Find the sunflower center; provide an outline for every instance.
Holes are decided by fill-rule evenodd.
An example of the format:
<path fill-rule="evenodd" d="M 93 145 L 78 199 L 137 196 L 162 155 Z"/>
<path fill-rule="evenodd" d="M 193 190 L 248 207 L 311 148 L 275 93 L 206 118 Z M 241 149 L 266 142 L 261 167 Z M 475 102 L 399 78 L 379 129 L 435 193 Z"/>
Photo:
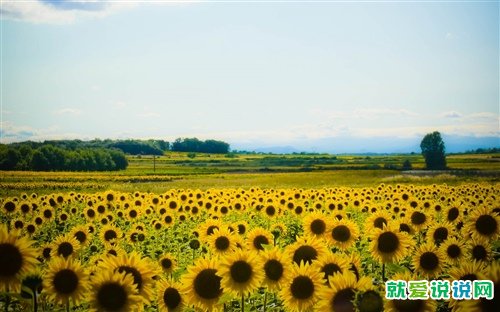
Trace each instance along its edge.
<path fill-rule="evenodd" d="M 346 312 L 349 311 L 354 311 L 354 306 L 352 301 L 353 301 L 355 297 L 355 293 L 353 289 L 349 287 L 349 288 L 342 289 L 338 291 L 332 299 L 331 303 L 333 312 L 334 311 Z"/>
<path fill-rule="evenodd" d="M 447 249 L 447 253 L 449 257 L 454 259 L 455 258 L 459 257 L 461 253 L 461 250 L 459 246 L 457 245 L 449 245 Z"/>
<path fill-rule="evenodd" d="M 125 274 L 129 274 L 133 276 L 134 282 L 137 286 L 138 291 L 140 292 L 142 288 L 142 285 L 143 283 L 141 274 L 136 268 L 128 266 L 119 266 L 118 268 L 118 272 L 121 273 L 125 272 Z"/>
<path fill-rule="evenodd" d="M 324 233 L 326 229 L 326 225 L 324 221 L 320 219 L 315 219 L 315 220 L 311 222 L 310 227 L 311 230 L 314 234 L 319 235 L 323 234 Z"/>
<path fill-rule="evenodd" d="M 324 279 L 327 280 L 329 276 L 333 276 L 336 273 L 342 273 L 342 271 L 340 267 L 337 264 L 333 263 L 327 263 L 322 267 L 321 272 L 324 273 Z"/>
<path fill-rule="evenodd" d="M 303 263 L 311 264 L 313 260 L 317 259 L 317 252 L 315 248 L 311 246 L 307 245 L 303 245 L 296 249 L 294 253 L 293 260 L 296 264 L 300 265 L 301 260 L 305 262 Z"/>
<path fill-rule="evenodd" d="M 416 211 L 417 212 L 413 212 L 413 213 L 411 216 L 411 222 L 416 225 L 420 225 L 424 223 L 426 221 L 426 217 L 423 213 Z"/>
<path fill-rule="evenodd" d="M 66 258 L 72 254 L 74 250 L 73 246 L 71 243 L 67 242 L 62 242 L 64 243 L 59 244 L 57 251 L 58 255 L 62 255 L 65 259 Z"/>
<path fill-rule="evenodd" d="M 54 275 L 53 282 L 54 287 L 57 293 L 68 295 L 72 293 L 77 289 L 79 282 L 78 276 L 73 270 L 69 269 L 64 269 L 59 271 Z"/>
<path fill-rule="evenodd" d="M 472 252 L 473 258 L 476 260 L 485 260 L 487 257 L 487 252 L 484 246 L 480 245 L 478 245 L 473 247 Z"/>
<path fill-rule="evenodd" d="M 254 238 L 253 243 L 254 247 L 259 250 L 264 250 L 264 247 L 261 245 L 265 245 L 269 244 L 269 241 L 267 237 L 263 235 L 259 235 Z"/>
<path fill-rule="evenodd" d="M 194 290 L 196 291 L 197 295 L 203 298 L 208 300 L 217 298 L 221 295 L 222 291 L 221 286 L 221 277 L 217 276 L 215 269 L 205 269 L 199 272 L 194 280 Z"/>
<path fill-rule="evenodd" d="M 206 232 L 208 236 L 209 235 L 212 235 L 217 228 L 218 231 L 219 227 L 218 226 L 212 225 L 208 227 Z"/>
<path fill-rule="evenodd" d="M 420 265 L 424 270 L 428 271 L 432 271 L 436 269 L 438 267 L 439 263 L 439 259 L 435 253 L 433 252 L 424 252 L 420 257 Z"/>
<path fill-rule="evenodd" d="M 399 228 L 400 232 L 404 232 L 409 233 L 411 232 L 411 229 L 409 225 L 404 223 L 402 223 Z"/>
<path fill-rule="evenodd" d="M 116 231 L 112 230 L 107 230 L 104 235 L 104 237 L 106 241 L 111 241 L 109 240 L 115 239 L 117 238 L 117 234 Z"/>
<path fill-rule="evenodd" d="M 174 288 L 170 287 L 166 289 L 165 290 L 163 294 L 163 300 L 165 305 L 167 306 L 168 310 L 173 310 L 177 307 L 178 307 L 181 302 L 181 297 L 179 291 Z"/>
<path fill-rule="evenodd" d="M 236 227 L 238 227 L 238 233 L 240 234 L 244 234 L 246 231 L 246 227 L 244 225 L 240 224 Z"/>
<path fill-rule="evenodd" d="M 172 267 L 172 263 L 171 259 L 165 258 L 161 260 L 161 264 L 163 268 L 168 270 L 169 269 Z"/>
<path fill-rule="evenodd" d="M 493 298 L 492 300 L 488 300 L 484 298 L 481 298 L 479 302 L 480 303 L 481 311 L 496 311 L 500 305 L 499 299 L 500 297 L 500 285 L 497 281 L 497 283 L 494 283 L 493 289 L 494 288 Z"/>
<path fill-rule="evenodd" d="M 436 229 L 433 234 L 433 237 L 436 242 L 441 242 L 447 239 L 448 235 L 448 230 L 444 227 L 440 227 Z"/>
<path fill-rule="evenodd" d="M 215 241 L 215 245 L 218 250 L 225 250 L 229 247 L 230 243 L 230 242 L 228 238 L 224 236 L 219 236 Z"/>
<path fill-rule="evenodd" d="M 269 216 L 274 216 L 276 212 L 276 210 L 274 206 L 268 206 L 266 209 L 266 214 Z"/>
<path fill-rule="evenodd" d="M 277 281 L 282 277 L 283 273 L 283 265 L 278 260 L 274 259 L 270 259 L 265 263 L 264 268 L 266 276 L 271 280 L 276 281 Z"/>
<path fill-rule="evenodd" d="M 473 273 L 468 273 L 470 274 L 466 274 L 460 277 L 459 280 L 465 280 L 474 281 L 478 279 L 477 275 Z"/>
<path fill-rule="evenodd" d="M 384 253 L 392 253 L 396 251 L 398 249 L 399 245 L 399 240 L 396 234 L 392 232 L 383 232 L 378 238 L 378 250 Z"/>
<path fill-rule="evenodd" d="M 230 270 L 231 276 L 234 281 L 238 283 L 245 283 L 250 280 L 252 273 L 252 266 L 245 261 L 241 260 L 238 261 L 234 262 L 231 266 Z"/>
<path fill-rule="evenodd" d="M 101 286 L 97 294 L 97 299 L 99 306 L 103 308 L 103 310 L 108 311 L 121 311 L 127 303 L 127 295 L 126 291 L 123 286 L 114 282 L 110 282 L 112 283 L 107 283 Z"/>
<path fill-rule="evenodd" d="M 306 299 L 312 296 L 312 295 L 314 291 L 314 285 L 312 281 L 309 277 L 305 276 L 298 276 L 293 279 L 293 281 L 291 285 L 291 292 L 294 298 L 301 299 Z"/>
<path fill-rule="evenodd" d="M 82 231 L 77 231 L 74 236 L 75 236 L 75 237 L 79 242 L 83 244 L 86 240 L 87 239 L 87 235 Z"/>
<path fill-rule="evenodd" d="M 2 243 L 0 246 L 0 278 L 8 278 L 13 276 L 17 274 L 21 269 L 23 262 L 23 257 L 18 248 L 12 244 L 6 243 Z"/>
<path fill-rule="evenodd" d="M 448 221 L 454 221 L 457 217 L 458 219 L 459 213 L 459 212 L 458 208 L 452 208 L 448 211 L 448 215 L 447 217 Z"/>
<path fill-rule="evenodd" d="M 397 311 L 414 312 L 419 312 L 424 310 L 424 300 L 393 300 L 393 304 Z"/>
<path fill-rule="evenodd" d="M 498 226 L 496 221 L 494 217 L 490 215 L 481 215 L 477 220 L 475 224 L 475 227 L 477 231 L 481 234 L 486 235 L 491 235 L 496 232 Z"/>
<path fill-rule="evenodd" d="M 374 225 L 376 228 L 383 229 L 383 226 L 388 224 L 386 219 L 382 217 L 379 217 L 374 220 Z"/>
<path fill-rule="evenodd" d="M 357 306 L 360 312 L 379 312 L 383 311 L 383 305 L 384 305 L 382 297 L 376 291 L 370 290 L 365 292 L 361 295 Z"/>
<path fill-rule="evenodd" d="M 351 233 L 348 227 L 344 225 L 338 225 L 340 226 L 336 226 L 332 231 L 332 236 L 336 241 L 345 242 L 349 240 L 351 236 Z"/>

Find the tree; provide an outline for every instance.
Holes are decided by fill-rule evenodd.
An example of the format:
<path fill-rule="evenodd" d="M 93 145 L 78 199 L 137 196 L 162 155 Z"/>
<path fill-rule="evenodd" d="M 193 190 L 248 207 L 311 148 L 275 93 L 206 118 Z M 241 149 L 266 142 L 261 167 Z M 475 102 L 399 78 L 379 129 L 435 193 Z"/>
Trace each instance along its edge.
<path fill-rule="evenodd" d="M 426 168 L 430 170 L 439 170 L 446 169 L 445 149 L 445 145 L 441 137 L 441 134 L 437 131 L 435 131 L 426 135 L 422 140 L 420 146 L 422 151 L 422 155 L 424 156 L 426 164 Z"/>
<path fill-rule="evenodd" d="M 402 170 L 412 170 L 412 165 L 410 161 L 411 160 L 406 159 L 403 163 L 402 168 Z"/>

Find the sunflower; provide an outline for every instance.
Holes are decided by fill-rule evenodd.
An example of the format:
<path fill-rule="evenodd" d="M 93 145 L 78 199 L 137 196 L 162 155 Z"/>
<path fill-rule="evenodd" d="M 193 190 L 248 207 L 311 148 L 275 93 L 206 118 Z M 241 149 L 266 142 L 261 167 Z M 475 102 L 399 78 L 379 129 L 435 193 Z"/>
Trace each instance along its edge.
<path fill-rule="evenodd" d="M 279 248 L 275 247 L 274 248 L 265 250 L 264 252 L 260 253 L 262 261 L 261 262 L 264 274 L 263 284 L 266 285 L 269 290 L 276 290 L 280 289 L 288 273 L 291 269 L 289 263 L 284 255 Z"/>
<path fill-rule="evenodd" d="M 117 243 L 120 239 L 122 236 L 122 231 L 118 227 L 108 224 L 102 227 L 100 231 L 99 236 L 102 242 L 107 245 L 112 245 Z"/>
<path fill-rule="evenodd" d="M 264 246 L 267 245 L 271 245 L 273 241 L 273 237 L 271 233 L 259 227 L 253 229 L 248 233 L 247 238 L 248 249 L 251 250 L 261 251 L 264 250 Z"/>
<path fill-rule="evenodd" d="M 415 271 L 426 277 L 432 278 L 438 275 L 442 271 L 445 257 L 439 249 L 433 244 L 429 242 L 420 246 L 416 249 L 412 258 L 412 265 Z"/>
<path fill-rule="evenodd" d="M 316 236 L 318 239 L 324 236 L 330 226 L 329 221 L 323 213 L 315 211 L 315 212 L 308 214 L 303 220 L 303 226 L 305 234 L 309 236 Z"/>
<path fill-rule="evenodd" d="M 346 256 L 341 255 L 332 253 L 328 252 L 319 257 L 314 264 L 315 269 L 323 274 L 323 280 L 326 286 L 328 282 L 329 277 L 333 276 L 336 274 L 342 274 L 347 272 L 351 273 L 349 270 L 349 261 Z"/>
<path fill-rule="evenodd" d="M 184 292 L 187 304 L 195 306 L 203 310 L 212 310 L 218 308 L 218 302 L 223 293 L 221 285 L 221 278 L 217 273 L 217 263 L 215 259 L 208 260 L 200 257 L 193 266 L 188 267 L 186 275 L 185 273 L 182 279 L 183 289 L 182 294 Z"/>
<path fill-rule="evenodd" d="M 159 311 L 164 312 L 178 312 L 183 310 L 185 306 L 185 301 L 184 296 L 182 293 L 181 286 L 179 283 L 163 279 L 157 283 L 156 287 L 157 291 L 157 299 Z"/>
<path fill-rule="evenodd" d="M 456 311 L 462 312 L 463 311 L 483 312 L 490 311 L 497 311 L 500 304 L 500 261 L 494 261 L 487 267 L 478 274 L 479 280 L 489 280 L 493 282 L 493 287 L 494 291 L 493 295 L 493 299 L 489 300 L 483 298 L 476 300 L 465 300 L 458 303 Z"/>
<path fill-rule="evenodd" d="M 378 291 L 374 289 L 370 289 L 365 291 L 360 291 L 358 292 L 354 301 L 354 306 L 356 309 L 356 311 L 363 312 L 380 312 L 384 311 L 384 296 Z"/>
<path fill-rule="evenodd" d="M 292 260 L 295 264 L 300 265 L 301 261 L 307 264 L 311 264 L 320 256 L 329 252 L 327 248 L 318 240 L 313 237 L 299 237 L 296 242 L 289 245 L 285 248 L 285 253 L 288 258 Z"/>
<path fill-rule="evenodd" d="M 439 246 L 444 242 L 451 236 L 453 235 L 453 228 L 451 224 L 447 222 L 443 222 L 445 223 L 436 223 L 432 226 L 429 229 L 426 234 L 427 238 L 433 241 L 436 246 Z"/>
<path fill-rule="evenodd" d="M 399 232 L 399 231 L 396 225 L 390 225 L 388 226 L 384 226 L 383 229 L 375 228 L 371 236 L 370 249 L 372 257 L 378 261 L 384 263 L 397 262 L 404 258 L 407 253 L 412 242 L 408 234 L 404 232 Z"/>
<path fill-rule="evenodd" d="M 219 267 L 218 275 L 222 277 L 222 285 L 225 290 L 227 290 L 237 297 L 245 296 L 250 294 L 260 286 L 263 278 L 263 272 L 259 269 L 261 266 L 259 258 L 256 251 L 245 251 L 239 250 L 225 257 Z"/>
<path fill-rule="evenodd" d="M 137 293 L 137 289 L 134 283 L 134 279 L 131 275 L 107 270 L 101 270 L 91 279 L 90 290 L 87 296 L 90 302 L 90 307 L 91 311 L 121 312 L 142 310 L 143 304 L 141 297 Z"/>
<path fill-rule="evenodd" d="M 357 291 L 364 291 L 369 289 L 373 286 L 369 277 L 363 277 L 357 281 L 355 275 L 350 272 L 347 272 L 342 274 L 337 274 L 330 277 L 328 283 L 329 287 L 324 287 L 320 293 L 320 299 L 318 303 L 318 309 L 321 311 L 355 311 L 354 302 Z"/>
<path fill-rule="evenodd" d="M 17 292 L 20 290 L 20 277 L 24 274 L 35 268 L 37 261 L 37 250 L 31 246 L 32 242 L 26 238 L 18 237 L 11 232 L 10 234 L 4 226 L 0 226 L 0 289 Z"/>
<path fill-rule="evenodd" d="M 55 240 L 52 244 L 52 257 L 57 256 L 67 258 L 76 254 L 80 248 L 80 245 L 77 239 L 72 236 L 66 235 L 62 235 L 55 239 Z"/>
<path fill-rule="evenodd" d="M 485 271 L 485 266 L 482 262 L 473 261 L 471 262 L 461 262 L 457 267 L 453 267 L 449 270 L 450 280 L 450 285 L 452 280 L 467 280 L 472 282 L 479 279 L 479 276 L 483 275 Z M 455 298 L 450 298 L 449 306 L 455 310 L 455 307 L 462 301 L 453 299 Z"/>
<path fill-rule="evenodd" d="M 213 235 L 215 230 L 219 230 L 224 227 L 224 224 L 218 219 L 210 219 L 200 226 L 200 237 L 201 241 L 206 242 L 208 242 L 210 236 Z"/>
<path fill-rule="evenodd" d="M 235 234 L 231 232 L 225 227 L 219 229 L 215 229 L 212 235 L 207 238 L 211 247 L 215 254 L 219 255 L 223 255 L 229 253 L 230 253 L 236 249 L 235 240 Z"/>
<path fill-rule="evenodd" d="M 440 250 L 445 257 L 445 261 L 449 264 L 451 265 L 455 265 L 461 262 L 462 259 L 464 259 L 465 253 L 465 246 L 463 242 L 455 238 L 451 238 L 442 243 L 441 247 L 440 245 Z"/>
<path fill-rule="evenodd" d="M 172 273 L 176 266 L 177 262 L 175 258 L 169 253 L 165 253 L 167 254 L 164 254 L 160 257 L 159 262 L 160 266 L 165 274 L 172 274 Z"/>
<path fill-rule="evenodd" d="M 469 216 L 469 218 L 465 226 L 466 232 L 472 235 L 472 239 L 479 239 L 494 240 L 498 239 L 500 231 L 500 217 L 496 214 L 490 211 L 491 210 L 484 206 L 474 210 Z"/>
<path fill-rule="evenodd" d="M 312 308 L 319 298 L 322 285 L 322 278 L 321 273 L 315 271 L 312 266 L 304 264 L 306 263 L 301 261 L 300 265 L 293 265 L 292 269 L 279 294 L 281 299 L 282 299 L 285 310 L 290 311 L 306 311 Z"/>
<path fill-rule="evenodd" d="M 76 238 L 82 247 L 88 245 L 92 237 L 88 230 L 88 227 L 84 225 L 80 225 L 82 226 L 77 226 L 72 229 L 70 233 L 72 233 L 70 235 Z"/>
<path fill-rule="evenodd" d="M 80 303 L 85 296 L 88 286 L 87 276 L 83 268 L 79 262 L 70 258 L 66 259 L 57 257 L 50 261 L 46 270 L 46 274 L 43 280 L 43 289 L 52 301 L 61 304 L 69 304 L 70 298 L 76 306 Z"/>
<path fill-rule="evenodd" d="M 425 228 L 430 221 L 430 216 L 425 213 L 427 212 L 418 210 L 413 210 L 409 216 L 409 217 L 411 224 L 416 231 L 419 231 Z"/>
<path fill-rule="evenodd" d="M 327 237 L 330 244 L 339 248 L 342 250 L 345 250 L 353 246 L 359 235 L 359 230 L 357 226 L 353 221 L 344 218 L 341 220 L 337 220 L 333 221 L 331 227 L 329 228 Z"/>
<path fill-rule="evenodd" d="M 487 263 L 491 260 L 492 256 L 492 252 L 490 244 L 484 239 L 474 239 L 468 244 L 467 251 L 468 256 L 471 260 L 482 261 L 486 263 Z"/>
<path fill-rule="evenodd" d="M 107 257 L 103 259 L 103 263 L 101 265 L 103 269 L 120 273 L 124 273 L 133 277 L 133 282 L 137 289 L 139 295 L 144 299 L 145 303 L 149 303 L 153 295 L 153 277 L 157 275 L 154 267 L 147 258 L 142 258 L 137 252 L 131 252 L 133 253 L 112 257 Z"/>
<path fill-rule="evenodd" d="M 431 299 L 427 300 L 414 300 L 407 299 L 403 300 L 385 300 L 384 310 L 388 312 L 435 312 L 437 307 L 436 301 Z M 419 280 L 416 276 L 407 271 L 395 274 L 391 278 L 391 280 L 402 280 L 408 282 L 408 281 Z"/>
<path fill-rule="evenodd" d="M 367 233 L 371 233 L 374 229 L 378 228 L 379 229 L 383 229 L 383 227 L 388 225 L 392 219 L 389 213 L 385 210 L 378 210 L 378 211 L 368 217 L 365 221 L 365 228 Z"/>

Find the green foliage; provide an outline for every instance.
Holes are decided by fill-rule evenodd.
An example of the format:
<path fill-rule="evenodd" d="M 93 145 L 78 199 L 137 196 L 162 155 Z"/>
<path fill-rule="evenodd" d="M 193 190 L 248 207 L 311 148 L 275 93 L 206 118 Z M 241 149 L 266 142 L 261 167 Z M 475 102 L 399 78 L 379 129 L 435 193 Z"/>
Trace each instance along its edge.
<path fill-rule="evenodd" d="M 196 138 L 183 138 L 185 139 L 177 138 L 172 144 L 171 150 L 181 152 L 195 152 L 204 153 L 225 154 L 229 152 L 229 144 L 223 141 L 211 140 L 202 141 Z"/>
<path fill-rule="evenodd" d="M 412 170 L 412 165 L 410 161 L 411 160 L 406 159 L 403 163 L 402 168 L 402 170 Z"/>
<path fill-rule="evenodd" d="M 193 153 L 191 152 L 187 154 L 187 157 L 191 159 L 195 158 L 196 157 L 196 153 Z"/>
<path fill-rule="evenodd" d="M 437 131 L 426 135 L 421 142 L 420 146 L 422 151 L 422 155 L 424 156 L 427 169 L 434 170 L 439 170 L 446 169 L 445 145 L 441 137 L 441 134 Z"/>

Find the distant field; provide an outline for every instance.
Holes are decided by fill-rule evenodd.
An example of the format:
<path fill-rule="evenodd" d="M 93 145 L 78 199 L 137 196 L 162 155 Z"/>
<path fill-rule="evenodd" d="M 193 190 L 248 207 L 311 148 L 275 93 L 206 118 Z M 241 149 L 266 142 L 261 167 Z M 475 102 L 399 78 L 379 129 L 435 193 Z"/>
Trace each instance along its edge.
<path fill-rule="evenodd" d="M 22 192 L 52 193 L 56 191 L 65 192 L 75 191 L 80 192 L 92 192 L 105 190 L 163 192 L 168 189 L 189 188 L 206 189 L 216 187 L 246 188 L 252 186 L 267 188 L 287 187 L 308 188 L 317 188 L 333 186 L 371 186 L 382 183 L 405 183 L 420 184 L 445 183 L 453 185 L 469 182 L 480 182 L 495 183 L 499 181 L 500 173 L 500 155 L 496 154 L 474 155 L 451 155 L 447 157 L 448 165 L 451 171 L 432 176 L 419 170 L 424 168 L 424 160 L 421 155 L 389 155 L 365 156 L 343 155 L 339 156 L 327 155 L 233 155 L 197 154 L 191 159 L 187 153 L 169 153 L 161 157 L 143 156 L 130 156 L 128 170 L 115 172 L 2 172 L 0 176 L 0 196 L 17 195 Z M 407 158 L 418 174 L 408 174 L 393 168 L 400 168 Z"/>

